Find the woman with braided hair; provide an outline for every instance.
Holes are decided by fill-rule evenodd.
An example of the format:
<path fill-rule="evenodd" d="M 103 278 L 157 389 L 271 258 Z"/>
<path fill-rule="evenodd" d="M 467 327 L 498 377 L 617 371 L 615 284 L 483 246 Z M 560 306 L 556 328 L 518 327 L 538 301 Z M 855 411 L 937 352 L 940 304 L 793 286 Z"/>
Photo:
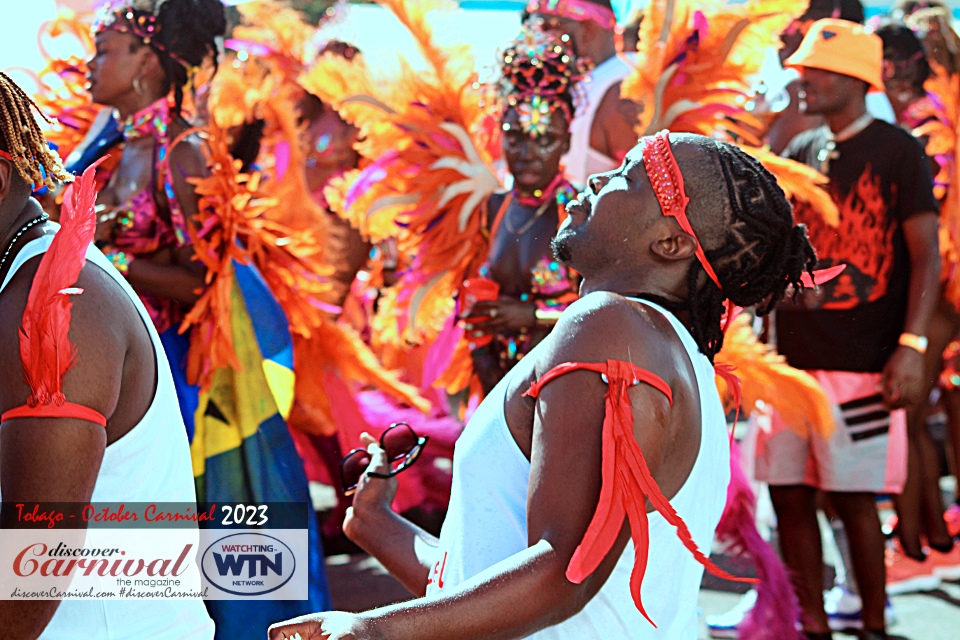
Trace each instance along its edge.
<path fill-rule="evenodd" d="M 322 613 L 273 626 L 270 639 L 334 640 L 523 637 L 560 639 L 611 638 L 656 638 L 690 640 L 698 637 L 697 600 L 703 569 L 727 576 L 699 551 L 709 547 L 725 503 L 729 473 L 729 441 L 711 360 L 723 342 L 720 327 L 726 301 L 768 312 L 811 271 L 816 257 L 774 177 L 753 159 L 732 146 L 700 136 L 662 133 L 641 140 L 618 170 L 592 176 L 588 190 L 572 203 L 553 243 L 559 258 L 583 276 L 579 300 L 566 309 L 553 331 L 496 386 L 473 415 L 456 447 L 450 508 L 438 540 L 390 512 L 391 481 L 370 475 L 362 477 L 344 530 L 416 594 L 430 597 L 359 614 Z M 371 473 L 386 469 L 385 453 L 370 439 Z"/>
<path fill-rule="evenodd" d="M 123 126 L 122 158 L 97 202 L 103 210 L 97 234 L 99 245 L 142 297 L 160 333 L 177 326 L 203 286 L 205 270 L 193 259 L 188 223 L 198 211 L 198 198 L 188 178 L 206 175 L 206 164 L 197 136 L 189 136 L 173 147 L 169 146 L 191 126 L 183 115 L 184 93 L 196 69 L 207 60 L 215 60 L 216 50 L 215 38 L 223 34 L 227 25 L 220 0 L 137 0 L 107 7 L 103 18 L 96 28 L 96 54 L 89 64 L 91 96 L 95 102 L 116 108 Z"/>
<path fill-rule="evenodd" d="M 221 0 L 126 0 L 107 7 L 96 29 L 96 55 L 90 62 L 90 91 L 94 102 L 114 107 L 123 126 L 122 157 L 100 195 L 98 206 L 106 210 L 100 217 L 97 235 L 106 255 L 129 282 L 147 308 L 172 364 L 181 412 L 191 444 L 198 500 L 212 502 L 309 502 L 307 480 L 286 425 L 283 395 L 292 382 L 289 322 L 260 273 L 241 259 L 231 260 L 233 247 L 243 244 L 229 234 L 246 214 L 233 204 L 232 194 L 211 196 L 210 188 L 239 185 L 228 156 L 217 155 L 223 147 L 212 125 L 205 143 L 188 122 L 193 80 L 201 66 L 210 65 L 216 70 L 217 40 L 227 28 Z M 248 629 L 328 603 L 319 532 L 310 510 L 306 513 L 310 542 L 307 599 L 246 602 L 213 599 L 208 604 L 220 638 L 238 637 Z M 199 179 L 208 189 L 202 200 L 195 186 Z M 217 306 L 225 297 L 230 303 Z"/>
<path fill-rule="evenodd" d="M 84 174 L 64 194 L 59 230 L 50 224 L 30 189 L 73 180 L 46 142 L 32 113 L 33 103 L 5 74 L 0 73 L 0 360 L 0 509 L 4 553 L 12 553 L 25 533 L 34 541 L 35 532 L 23 530 L 16 504 L 40 502 L 77 505 L 72 522 L 84 522 L 78 506 L 93 503 L 196 503 L 189 447 L 176 402 L 174 384 L 160 339 L 136 293 L 92 243 L 95 222 L 93 169 Z M 0 637 L 43 640 L 156 638 L 166 640 L 212 640 L 215 628 L 201 600 L 80 599 L 0 600 Z M 59 540 L 70 547 L 97 547 L 96 532 L 58 527 Z M 52 575 L 42 588 L 83 592 L 69 566 L 62 582 Z M 185 529 L 164 533 L 172 543 L 198 544 L 198 531 Z M 182 590 L 200 590 L 198 570 L 179 575 Z M 112 590 L 108 581 L 94 575 L 105 592 Z"/>

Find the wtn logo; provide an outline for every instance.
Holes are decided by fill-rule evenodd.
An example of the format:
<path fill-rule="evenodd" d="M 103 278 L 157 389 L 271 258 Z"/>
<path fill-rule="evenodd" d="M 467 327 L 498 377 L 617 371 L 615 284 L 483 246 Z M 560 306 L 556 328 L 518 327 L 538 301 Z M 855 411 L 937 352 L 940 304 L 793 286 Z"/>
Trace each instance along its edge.
<path fill-rule="evenodd" d="M 226 594 L 245 597 L 258 596 L 274 592 L 289 582 L 296 570 L 296 558 L 290 547 L 278 538 L 258 532 L 232 534 L 219 539 L 208 545 L 201 559 L 201 570 L 207 583 Z"/>
<path fill-rule="evenodd" d="M 255 554 L 223 555 L 219 553 L 213 553 L 218 573 L 222 576 L 229 574 L 235 576 L 240 576 L 245 564 L 249 569 L 247 577 L 252 578 L 256 576 L 267 576 L 267 572 L 270 571 L 277 575 L 282 575 L 283 553 L 276 553 L 272 561 L 266 554 Z"/>

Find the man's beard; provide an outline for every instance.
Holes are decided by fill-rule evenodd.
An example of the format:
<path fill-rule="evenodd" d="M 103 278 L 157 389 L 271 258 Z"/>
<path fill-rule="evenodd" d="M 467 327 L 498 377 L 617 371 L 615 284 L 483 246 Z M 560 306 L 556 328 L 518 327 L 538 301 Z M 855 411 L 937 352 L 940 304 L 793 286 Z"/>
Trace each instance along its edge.
<path fill-rule="evenodd" d="M 551 247 L 554 257 L 560 262 L 568 266 L 572 258 L 572 253 L 569 242 L 569 238 L 562 234 L 554 237 L 551 241 Z"/>

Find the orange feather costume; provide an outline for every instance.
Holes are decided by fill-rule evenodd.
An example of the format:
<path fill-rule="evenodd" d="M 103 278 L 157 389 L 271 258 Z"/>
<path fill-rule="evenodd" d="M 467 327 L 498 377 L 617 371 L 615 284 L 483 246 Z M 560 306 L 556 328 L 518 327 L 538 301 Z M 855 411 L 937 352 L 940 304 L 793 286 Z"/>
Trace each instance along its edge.
<path fill-rule="evenodd" d="M 356 332 L 335 320 L 340 310 L 331 303 L 330 275 L 334 272 L 324 249 L 328 214 L 308 190 L 304 169 L 306 158 L 301 141 L 302 128 L 298 121 L 297 103 L 304 91 L 297 81 L 309 56 L 314 32 L 295 11 L 280 7 L 275 2 L 252 2 L 239 7 L 246 23 L 235 29 L 230 45 L 244 51 L 245 61 L 224 66 L 211 87 L 210 111 L 212 120 L 226 126 L 237 126 L 260 118 L 265 124 L 260 160 L 265 179 L 258 187 L 263 199 L 258 214 L 261 225 L 278 231 L 269 241 L 260 244 L 250 256 L 267 281 L 290 320 L 294 347 L 295 393 L 290 425 L 312 434 L 330 435 L 337 432 L 326 376 L 335 375 L 352 388 L 376 387 L 401 402 L 426 411 L 430 405 L 412 387 L 400 381 L 396 373 L 384 369 Z M 270 255 L 280 242 L 298 261 L 285 265 Z"/>

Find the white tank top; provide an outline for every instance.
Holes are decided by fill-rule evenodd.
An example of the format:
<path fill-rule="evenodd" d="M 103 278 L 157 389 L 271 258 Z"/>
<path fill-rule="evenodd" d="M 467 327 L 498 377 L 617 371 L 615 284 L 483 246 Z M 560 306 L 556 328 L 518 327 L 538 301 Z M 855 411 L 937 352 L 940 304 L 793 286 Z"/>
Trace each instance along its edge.
<path fill-rule="evenodd" d="M 571 141 L 570 151 L 562 159 L 565 169 L 565 175 L 572 184 L 579 188 L 585 188 L 589 175 L 609 171 L 618 167 L 620 162 L 590 147 L 591 131 L 598 108 L 608 90 L 615 84 L 627 76 L 631 69 L 629 65 L 617 56 L 613 56 L 593 69 L 586 80 L 581 85 L 586 97 L 586 105 L 577 114 L 570 125 Z"/>
<path fill-rule="evenodd" d="M 143 419 L 126 434 L 106 448 L 91 499 L 92 502 L 197 502 L 189 446 L 179 407 L 167 357 L 150 317 L 136 293 L 97 248 L 91 245 L 87 252 L 87 260 L 101 268 L 117 282 L 137 310 L 149 333 L 156 358 L 158 376 L 156 394 Z M 40 639 L 45 640 L 92 639 L 101 640 L 119 640 L 147 638 L 161 640 L 208 640 L 214 637 L 214 625 L 201 600 L 68 600 L 62 601 Z M 14 260 L 0 288 L 0 293 L 24 263 L 48 250 L 54 236 L 46 235 L 27 243 Z"/>
<path fill-rule="evenodd" d="M 527 548 L 527 499 L 530 465 L 510 433 L 503 410 L 510 374 L 483 401 L 455 445 L 450 505 L 440 535 L 438 556 L 426 595 L 435 595 L 454 588 L 483 571 Z M 634 562 L 634 547 L 629 542 L 606 583 L 581 611 L 564 622 L 529 636 L 537 640 L 633 639 L 694 640 L 698 637 L 697 603 L 703 568 L 680 541 L 675 529 L 658 512 L 649 513 L 650 542 L 649 561 L 642 587 L 642 600 L 657 628 L 652 627 L 635 607 L 628 587 Z M 640 301 L 667 316 L 682 342 L 692 363 L 700 393 L 702 424 L 700 448 L 690 475 L 670 502 L 688 526 L 698 547 L 708 553 L 724 507 L 729 476 L 729 448 L 725 417 L 715 383 L 713 366 L 698 349 L 691 334 L 671 313 L 647 301 Z"/>

